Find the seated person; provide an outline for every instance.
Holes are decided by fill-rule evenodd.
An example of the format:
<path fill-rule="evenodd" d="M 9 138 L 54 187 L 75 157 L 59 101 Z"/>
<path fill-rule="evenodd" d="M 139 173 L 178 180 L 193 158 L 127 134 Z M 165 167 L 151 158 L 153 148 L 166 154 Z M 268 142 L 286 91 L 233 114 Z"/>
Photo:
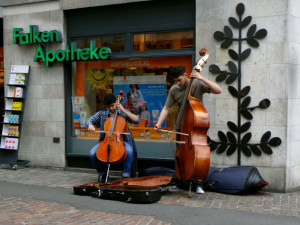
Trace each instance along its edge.
<path fill-rule="evenodd" d="M 139 123 L 139 118 L 124 108 L 121 104 L 116 102 L 116 97 L 112 94 L 107 94 L 104 98 L 104 103 L 106 106 L 106 108 L 100 110 L 89 118 L 87 119 L 85 124 L 88 131 L 95 131 L 95 126 L 99 126 L 101 131 L 103 131 L 105 122 L 109 117 L 114 115 L 115 111 L 117 111 L 117 115 L 123 117 L 126 121 L 137 124 Z M 137 154 L 135 146 L 134 140 L 131 134 L 120 134 L 123 135 L 123 141 L 127 154 L 126 158 L 123 165 L 123 178 L 133 176 L 135 176 L 136 168 Z M 96 169 L 100 176 L 102 176 L 102 183 L 106 175 L 106 170 L 107 166 L 97 158 L 96 154 L 98 147 L 105 137 L 106 133 L 100 133 L 99 143 L 97 144 L 91 149 L 89 154 L 93 165 Z"/>

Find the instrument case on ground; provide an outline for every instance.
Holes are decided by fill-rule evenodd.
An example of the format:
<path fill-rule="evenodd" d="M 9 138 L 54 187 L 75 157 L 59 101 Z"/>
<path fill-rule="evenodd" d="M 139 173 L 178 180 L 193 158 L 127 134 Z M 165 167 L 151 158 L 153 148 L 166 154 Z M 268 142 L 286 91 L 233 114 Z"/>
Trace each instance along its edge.
<path fill-rule="evenodd" d="M 162 189 L 170 184 L 172 178 L 171 176 L 157 175 L 158 176 L 153 176 L 133 178 L 125 178 L 106 183 L 90 183 L 79 185 L 73 187 L 74 194 L 79 195 L 89 195 L 94 197 L 98 197 L 102 199 L 118 200 L 120 201 L 138 203 L 153 203 L 160 200 L 162 193 Z"/>
<path fill-rule="evenodd" d="M 223 193 L 228 194 L 253 194 L 261 190 L 264 186 L 269 185 L 261 176 L 257 168 L 252 166 L 235 166 L 233 167 L 222 168 L 210 167 L 209 173 L 207 177 L 204 181 L 204 186 L 205 190 Z"/>

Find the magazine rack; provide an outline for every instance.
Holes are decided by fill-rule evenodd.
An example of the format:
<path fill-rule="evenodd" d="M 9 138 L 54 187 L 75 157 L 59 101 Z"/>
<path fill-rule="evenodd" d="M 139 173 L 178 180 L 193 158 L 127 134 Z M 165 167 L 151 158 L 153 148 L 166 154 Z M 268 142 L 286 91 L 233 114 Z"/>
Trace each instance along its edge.
<path fill-rule="evenodd" d="M 18 160 L 18 155 L 21 137 L 22 126 L 26 96 L 29 77 L 29 65 L 12 65 L 11 68 L 9 81 L 7 85 L 7 93 L 5 97 L 5 104 L 4 115 L 2 125 L 2 131 L 0 143 L 0 164 L 9 164 L 15 171 L 18 164 L 25 164 L 28 168 L 30 165 L 30 161 L 24 160 Z"/>

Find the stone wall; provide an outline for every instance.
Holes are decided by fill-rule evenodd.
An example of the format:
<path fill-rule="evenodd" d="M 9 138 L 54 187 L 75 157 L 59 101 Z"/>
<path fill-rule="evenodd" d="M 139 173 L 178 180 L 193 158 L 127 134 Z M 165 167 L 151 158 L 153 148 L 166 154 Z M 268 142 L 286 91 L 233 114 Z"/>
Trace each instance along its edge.
<path fill-rule="evenodd" d="M 287 10 L 287 24 L 285 37 L 286 43 L 287 53 L 288 63 L 287 61 L 286 82 L 287 108 L 288 111 L 287 116 L 287 177 L 286 181 L 288 190 L 299 189 L 300 185 L 300 116 L 300 93 L 299 89 L 300 85 L 300 18 L 300 2 L 296 0 L 289 0 Z"/>
<path fill-rule="evenodd" d="M 65 167 L 65 121 L 64 78 L 64 68 L 62 63 L 56 63 L 51 67 L 46 67 L 44 63 L 32 62 L 36 53 L 37 44 L 21 45 L 13 45 L 13 28 L 23 28 L 23 33 L 29 33 L 29 25 L 39 25 L 39 31 L 59 30 L 63 35 L 63 42 L 46 44 L 45 47 L 50 50 L 64 49 L 66 41 L 65 32 L 63 11 L 59 9 L 59 2 L 52 1 L 50 2 L 31 3 L 28 11 L 28 5 L 22 5 L 14 6 L 14 11 L 9 7 L 4 7 L 3 13 L 4 15 L 4 33 L 5 83 L 8 83 L 11 65 L 30 65 L 29 83 L 25 108 L 19 155 L 19 159 L 30 160 L 32 164 L 43 166 Z M 60 137 L 60 143 L 53 143 L 53 137 Z"/>
<path fill-rule="evenodd" d="M 252 20 L 249 26 L 242 31 L 245 38 L 249 27 L 252 23 L 257 25 L 257 30 L 265 28 L 268 32 L 267 37 L 259 41 L 260 45 L 258 48 L 252 48 L 246 43 L 242 45 L 243 50 L 250 47 L 252 51 L 250 56 L 242 64 L 242 87 L 250 86 L 251 106 L 257 105 L 261 99 L 268 98 L 271 102 L 270 107 L 264 110 L 258 109 L 252 112 L 253 116 L 251 130 L 253 143 L 259 142 L 262 135 L 267 131 L 271 131 L 273 137 L 281 137 L 282 145 L 272 148 L 274 154 L 257 156 L 248 157 L 242 154 L 241 165 L 252 165 L 257 167 L 263 176 L 270 184 L 270 190 L 287 191 L 299 188 L 300 184 L 299 169 L 300 161 L 299 136 L 299 92 L 297 88 L 299 83 L 299 52 L 299 27 L 299 13 L 300 5 L 299 1 L 278 0 L 262 1 L 258 0 L 230 1 L 215 0 L 213 1 L 197 0 L 196 18 L 197 44 L 198 49 L 205 46 L 211 51 L 211 56 L 207 67 L 212 64 L 219 65 L 221 69 L 228 70 L 227 63 L 231 59 L 228 53 L 228 49 L 220 49 L 220 43 L 213 38 L 214 31 L 223 31 L 225 25 L 231 27 L 228 21 L 229 16 L 237 18 L 236 9 L 237 4 L 241 2 L 245 5 L 245 11 L 243 17 L 252 16 Z M 227 121 L 237 122 L 237 102 L 228 91 L 228 86 L 224 82 L 220 83 L 223 90 L 223 94 L 216 96 L 210 96 L 205 99 L 205 103 L 211 115 L 211 128 L 208 134 L 213 138 L 218 140 L 217 134 L 219 130 L 225 133 L 229 130 L 227 126 Z M 230 156 L 213 152 L 211 156 L 212 165 L 219 166 L 230 166 L 237 165 L 237 152 Z M 215 79 L 215 76 L 206 70 L 209 79 Z M 234 44 L 230 48 L 237 50 L 238 46 Z M 242 123 L 248 121 L 242 118 Z M 233 36 L 238 37 L 236 31 Z M 233 86 L 238 87 L 235 82 Z"/>

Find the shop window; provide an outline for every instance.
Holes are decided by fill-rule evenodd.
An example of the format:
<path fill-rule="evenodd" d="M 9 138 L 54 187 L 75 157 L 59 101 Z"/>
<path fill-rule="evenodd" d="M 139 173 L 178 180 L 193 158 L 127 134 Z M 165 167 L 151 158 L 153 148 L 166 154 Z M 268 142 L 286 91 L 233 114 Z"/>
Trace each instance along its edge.
<path fill-rule="evenodd" d="M 140 116 L 141 120 L 141 124 L 129 128 L 135 139 L 146 139 L 153 140 L 162 139 L 164 134 L 160 134 L 154 131 L 153 127 L 157 121 L 159 115 L 165 103 L 168 90 L 172 86 L 173 82 L 167 78 L 170 70 L 173 66 L 182 65 L 186 66 L 188 75 L 191 71 L 192 65 L 192 56 L 175 56 L 171 57 L 143 58 L 135 59 L 113 60 L 91 61 L 86 62 L 82 61 L 72 63 L 72 80 L 73 86 L 72 90 L 73 116 L 73 136 L 80 138 L 93 138 L 97 139 L 100 133 L 92 132 L 86 132 L 84 125 L 85 120 L 99 110 L 105 107 L 103 100 L 105 94 L 112 93 L 118 96 L 121 90 L 125 93 L 122 103 L 128 110 Z M 173 107 L 163 127 L 172 129 L 175 125 L 178 108 Z"/>
<path fill-rule="evenodd" d="M 80 49 L 83 48 L 89 48 L 90 46 L 90 41 L 93 40 L 96 42 L 96 47 L 108 47 L 110 48 L 112 52 L 124 52 L 125 50 L 125 36 L 123 35 L 119 35 L 117 36 L 106 36 L 94 38 L 90 38 L 78 39 L 72 41 L 76 43 L 76 47 Z"/>
<path fill-rule="evenodd" d="M 194 34 L 193 30 L 189 30 L 185 31 L 167 32 L 151 33 L 135 34 L 134 37 L 133 50 L 136 51 L 160 50 L 167 49 L 178 49 L 193 48 L 194 46 Z"/>

